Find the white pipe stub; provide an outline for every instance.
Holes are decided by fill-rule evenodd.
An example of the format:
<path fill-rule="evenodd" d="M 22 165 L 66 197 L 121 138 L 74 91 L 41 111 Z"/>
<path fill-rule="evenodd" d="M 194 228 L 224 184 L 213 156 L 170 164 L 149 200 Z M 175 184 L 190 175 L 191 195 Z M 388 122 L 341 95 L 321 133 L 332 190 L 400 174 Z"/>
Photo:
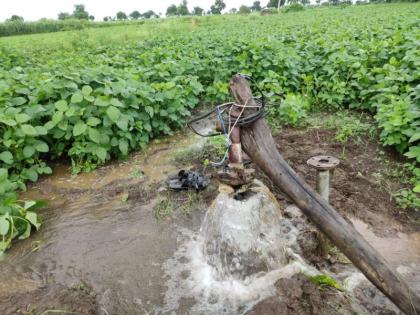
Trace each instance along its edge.
<path fill-rule="evenodd" d="M 339 165 L 340 161 L 336 158 L 332 156 L 322 155 L 318 155 L 320 156 L 315 156 L 311 158 L 306 162 L 309 166 L 321 171 L 331 170 L 335 168 Z"/>
<path fill-rule="evenodd" d="M 330 179 L 330 170 L 332 170 L 338 166 L 340 162 L 337 158 L 330 156 L 319 155 L 321 156 L 316 156 L 309 159 L 307 163 L 311 168 L 315 168 L 317 171 L 317 185 L 316 189 L 319 194 L 328 202 L 329 201 Z"/>

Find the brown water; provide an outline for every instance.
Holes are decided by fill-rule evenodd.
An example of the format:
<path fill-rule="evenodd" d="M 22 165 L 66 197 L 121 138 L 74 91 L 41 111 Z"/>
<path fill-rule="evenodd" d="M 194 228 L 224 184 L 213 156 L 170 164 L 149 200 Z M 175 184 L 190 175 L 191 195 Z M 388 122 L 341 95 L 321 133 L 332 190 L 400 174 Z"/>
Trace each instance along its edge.
<path fill-rule="evenodd" d="M 99 300 L 104 313 L 133 314 L 150 311 L 162 303 L 162 294 L 166 291 L 161 266 L 175 252 L 180 227 L 198 229 L 204 211 L 192 213 L 190 217 L 182 216 L 160 220 L 155 219 L 152 209 L 157 195 L 155 183 L 163 181 L 169 173 L 175 171 L 172 159 L 174 152 L 181 148 L 185 148 L 197 142 L 198 138 L 179 135 L 151 144 L 146 152 L 133 155 L 125 162 L 108 165 L 95 172 L 73 176 L 69 173 L 68 166 L 60 166 L 54 169 L 54 173 L 40 182 L 23 195 L 22 198 L 41 198 L 50 200 L 49 207 L 40 212 L 45 221 L 40 231 L 26 240 L 18 242 L 8 251 L 6 258 L 0 265 L 0 296 L 33 289 L 44 284 L 57 283 L 73 286 L 85 282 L 91 285 L 95 291 L 99 293 Z M 128 187 L 136 202 L 123 202 L 122 196 Z"/>
<path fill-rule="evenodd" d="M 420 264 L 420 232 L 418 232 L 407 234 L 400 232 L 391 234 L 390 236 L 385 237 L 381 237 L 374 233 L 368 224 L 358 219 L 352 218 L 352 222 L 358 232 L 385 258 L 392 266 L 397 267 L 402 264 L 408 265 L 413 264 Z"/>

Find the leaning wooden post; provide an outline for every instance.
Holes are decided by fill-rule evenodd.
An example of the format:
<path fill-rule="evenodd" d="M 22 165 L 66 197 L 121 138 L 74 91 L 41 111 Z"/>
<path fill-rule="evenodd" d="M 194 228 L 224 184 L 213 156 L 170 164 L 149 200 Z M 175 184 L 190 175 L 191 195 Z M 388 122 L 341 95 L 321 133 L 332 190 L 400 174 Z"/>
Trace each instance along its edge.
<path fill-rule="evenodd" d="M 255 164 L 259 166 L 275 185 L 281 189 L 330 239 L 364 274 L 368 279 L 403 311 L 407 314 L 420 314 L 420 298 L 397 273 L 393 270 L 379 253 L 356 231 L 354 227 L 343 219 L 334 208 L 330 205 L 317 193 L 301 179 L 297 175 L 279 153 L 270 131 L 264 119 L 260 119 L 249 126 L 241 129 L 241 139 L 242 147 Z M 246 79 L 240 75 L 235 75 L 230 82 L 230 89 L 238 104 L 244 104 L 248 101 L 249 105 L 253 106 L 257 104 L 251 100 L 252 94 Z M 244 115 L 253 111 L 254 109 L 248 108 Z"/>

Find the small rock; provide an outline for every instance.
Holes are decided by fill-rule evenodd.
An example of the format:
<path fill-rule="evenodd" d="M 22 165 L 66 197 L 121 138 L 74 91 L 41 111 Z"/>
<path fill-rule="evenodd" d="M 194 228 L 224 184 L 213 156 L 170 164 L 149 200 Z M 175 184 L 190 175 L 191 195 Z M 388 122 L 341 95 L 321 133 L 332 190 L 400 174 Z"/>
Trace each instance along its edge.
<path fill-rule="evenodd" d="M 297 218 L 302 216 L 303 214 L 301 210 L 297 207 L 294 205 L 288 205 L 284 211 L 284 215 L 290 218 Z"/>

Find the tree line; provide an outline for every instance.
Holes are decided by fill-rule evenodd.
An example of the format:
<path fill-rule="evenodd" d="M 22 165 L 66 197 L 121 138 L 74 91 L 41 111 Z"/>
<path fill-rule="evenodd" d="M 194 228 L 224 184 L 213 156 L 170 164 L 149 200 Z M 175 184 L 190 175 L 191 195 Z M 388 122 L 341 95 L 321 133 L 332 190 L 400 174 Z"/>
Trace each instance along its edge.
<path fill-rule="evenodd" d="M 167 7 L 166 14 L 167 17 L 174 16 L 186 16 L 190 15 L 194 16 L 209 15 L 220 15 L 226 7 L 224 0 L 216 0 L 207 11 L 198 6 L 194 7 L 191 11 L 188 8 L 188 4 L 187 0 L 183 0 L 179 5 L 173 4 Z M 304 6 L 310 4 L 310 0 L 269 0 L 265 7 L 262 7 L 260 1 L 256 1 L 250 6 L 243 5 L 238 8 L 230 8 L 229 13 L 233 14 L 237 13 L 244 14 L 263 10 L 263 8 L 279 8 L 288 5 L 299 4 Z M 151 10 L 141 13 L 137 10 L 132 11 L 129 15 L 122 11 L 118 11 L 114 17 L 110 16 L 103 17 L 103 21 L 125 20 L 130 19 L 134 20 L 143 19 L 159 18 L 163 13 L 158 14 Z M 64 12 L 60 12 L 58 15 L 58 20 L 67 20 L 71 19 L 82 20 L 95 20 L 95 17 L 88 12 L 84 4 L 76 4 L 72 13 Z M 315 0 L 316 5 L 329 5 L 352 4 L 352 0 Z M 417 2 L 420 0 L 356 0 L 355 4 L 376 3 L 403 2 Z M 24 22 L 24 18 L 17 15 L 13 15 L 5 21 L 19 23 Z M 40 20 L 42 21 L 48 20 L 44 18 Z"/>

